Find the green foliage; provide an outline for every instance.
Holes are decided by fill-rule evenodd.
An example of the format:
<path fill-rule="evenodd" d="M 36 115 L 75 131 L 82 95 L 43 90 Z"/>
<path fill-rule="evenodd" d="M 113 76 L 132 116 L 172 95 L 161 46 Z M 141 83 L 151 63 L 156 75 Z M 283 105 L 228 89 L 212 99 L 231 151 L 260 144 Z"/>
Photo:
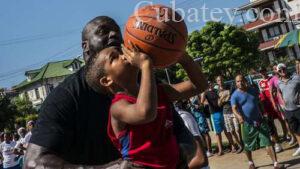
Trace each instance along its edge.
<path fill-rule="evenodd" d="M 17 113 L 16 108 L 11 102 L 9 98 L 5 96 L 0 96 L 0 131 L 3 131 L 3 129 L 8 129 L 8 130 L 13 128 L 14 126 L 14 119 Z"/>
<path fill-rule="evenodd" d="M 190 34 L 188 40 L 187 48 L 187 52 L 194 58 L 203 57 L 202 64 L 204 73 L 211 79 L 217 76 L 217 75 L 221 75 L 226 78 L 232 78 L 238 73 L 247 74 L 251 68 L 256 68 L 260 66 L 260 62 L 259 60 L 260 54 L 258 50 L 259 42 L 258 37 L 256 33 L 250 31 L 246 31 L 242 28 L 218 22 L 209 22 L 199 31 L 195 31 Z M 182 73 L 182 69 L 177 72 L 178 77 L 187 77 Z"/>
<path fill-rule="evenodd" d="M 16 97 L 13 99 L 13 103 L 14 103 L 16 107 L 18 112 L 25 114 L 27 114 L 36 113 L 36 109 L 34 109 L 32 104 L 27 97 L 21 98 L 23 97 Z"/>
<path fill-rule="evenodd" d="M 1 96 L 0 94 L 0 131 L 1 131 L 5 130 L 12 131 L 16 128 L 15 124 L 20 127 L 21 126 L 25 126 L 28 121 L 32 120 L 36 120 L 38 116 L 36 113 L 36 111 L 33 107 L 31 102 L 27 99 L 23 99 L 19 97 L 17 97 L 11 100 L 11 99 L 6 96 Z"/>

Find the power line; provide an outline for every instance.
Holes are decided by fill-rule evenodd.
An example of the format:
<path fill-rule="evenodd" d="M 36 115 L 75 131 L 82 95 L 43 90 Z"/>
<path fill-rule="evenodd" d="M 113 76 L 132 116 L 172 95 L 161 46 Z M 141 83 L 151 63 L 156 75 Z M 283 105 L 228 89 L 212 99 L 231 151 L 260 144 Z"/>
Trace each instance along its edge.
<path fill-rule="evenodd" d="M 76 44 L 73 44 L 67 48 L 64 49 L 40 61 L 33 64 L 28 65 L 24 67 L 7 72 L 0 74 L 0 79 L 1 81 L 3 77 L 4 78 L 8 76 L 10 76 L 14 74 L 18 74 L 20 72 L 25 72 L 23 71 L 28 70 L 45 62 L 47 62 L 53 59 L 54 58 L 56 58 L 64 56 L 73 49 L 74 51 L 75 46 L 77 48 L 79 48 L 79 44 L 78 43 L 74 43 Z M 75 50 L 79 50 L 77 49 L 75 49 Z"/>
<path fill-rule="evenodd" d="M 0 46 L 4 46 L 13 45 L 21 43 L 29 42 L 34 41 L 48 39 L 54 38 L 61 37 L 78 32 L 78 29 L 72 29 L 74 30 L 70 30 L 62 32 L 49 34 L 42 34 L 30 36 L 21 37 L 17 38 L 10 39 L 8 40 L 4 40 L 0 41 Z"/>

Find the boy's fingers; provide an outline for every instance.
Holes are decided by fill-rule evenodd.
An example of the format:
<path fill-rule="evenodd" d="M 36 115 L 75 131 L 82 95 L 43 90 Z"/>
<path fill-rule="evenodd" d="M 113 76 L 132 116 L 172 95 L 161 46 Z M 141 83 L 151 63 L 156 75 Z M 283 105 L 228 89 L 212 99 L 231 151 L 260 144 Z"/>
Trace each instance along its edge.
<path fill-rule="evenodd" d="M 122 48 L 123 54 L 131 56 L 132 54 L 133 53 L 126 48 L 127 47 L 122 46 Z"/>
<path fill-rule="evenodd" d="M 138 52 L 138 50 L 136 46 L 137 45 L 134 45 L 129 39 L 128 42 L 130 45 L 133 51 L 134 52 Z"/>

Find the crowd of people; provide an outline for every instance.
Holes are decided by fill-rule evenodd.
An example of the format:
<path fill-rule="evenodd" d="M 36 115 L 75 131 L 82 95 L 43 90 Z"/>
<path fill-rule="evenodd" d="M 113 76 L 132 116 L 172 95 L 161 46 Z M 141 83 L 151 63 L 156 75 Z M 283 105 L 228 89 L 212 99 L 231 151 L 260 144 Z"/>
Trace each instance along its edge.
<path fill-rule="evenodd" d="M 0 133 L 0 169 L 21 169 L 23 165 L 23 162 L 24 156 L 32 134 L 31 131 L 33 129 L 34 125 L 34 121 L 28 121 L 26 127 L 21 127 L 16 130 L 18 131 L 13 132 L 9 131 L 5 131 Z"/>
<path fill-rule="evenodd" d="M 206 146 L 206 154 L 208 158 L 215 154 L 219 156 L 224 154 L 222 142 L 222 133 L 223 131 L 229 143 L 229 152 L 236 153 L 240 153 L 244 150 L 249 162 L 249 169 L 255 168 L 251 152 L 265 146 L 273 162 L 275 167 L 280 168 L 284 167 L 278 163 L 276 153 L 284 151 L 279 140 L 287 141 L 290 146 L 297 144 L 300 145 L 299 133 L 300 125 L 300 91 L 299 60 L 296 60 L 296 70 L 292 75 L 288 70 L 286 65 L 281 63 L 273 66 L 273 70 L 272 75 L 268 75 L 267 70 L 261 67 L 258 72 L 262 78 L 255 83 L 251 83 L 242 75 L 237 75 L 234 84 L 225 85 L 222 76 L 217 76 L 215 82 L 208 82 L 208 89 L 199 95 L 189 99 L 175 104 L 179 113 L 187 126 L 193 134 L 200 135 Z M 213 131 L 216 137 L 217 145 L 217 151 L 213 152 L 212 149 L 209 131 Z M 277 128 L 282 127 L 283 134 L 280 140 Z M 294 156 L 300 156 L 300 147 L 291 155 Z M 276 119 L 280 122 L 280 126 L 275 126 Z M 188 116 L 196 120 L 186 120 Z"/>
<path fill-rule="evenodd" d="M 78 71 L 66 79 L 50 93 L 39 110 L 39 117 L 32 132 L 33 122 L 28 122 L 29 130 L 24 139 L 13 139 L 11 133 L 4 133 L 0 149 L 4 169 L 18 169 L 22 164 L 24 169 L 39 168 L 107 168 L 111 169 L 174 168 L 195 168 L 208 169 L 209 165 L 207 158 L 215 154 L 219 156 L 224 155 L 222 136 L 223 131 L 229 142 L 230 151 L 234 153 L 240 153 L 244 150 L 249 162 L 249 169 L 255 168 L 251 152 L 261 147 L 266 147 L 268 153 L 274 164 L 274 169 L 280 169 L 285 167 L 278 163 L 276 152 L 282 151 L 278 134 L 273 120 L 279 118 L 283 128 L 284 136 L 293 145 L 297 139 L 300 144 L 300 111 L 299 97 L 300 89 L 299 64 L 297 63 L 295 75 L 289 75 L 285 64 L 277 64 L 272 77 L 267 76 L 264 69 L 259 70 L 264 80 L 259 82 L 259 86 L 249 84 L 243 75 L 237 75 L 235 79 L 235 85 L 228 87 L 221 76 L 216 77 L 216 84 L 212 81 L 208 82 L 202 72 L 200 66 L 186 53 L 178 62 L 187 73 L 189 80 L 176 84 L 157 84 L 153 69 L 151 57 L 141 52 L 138 47 L 132 44 L 131 49 L 122 46 L 123 41 L 120 28 L 112 18 L 105 16 L 99 16 L 87 23 L 82 32 L 82 41 L 83 55 L 86 65 Z M 209 131 L 213 131 L 217 141 L 217 152 L 212 151 L 212 145 Z M 300 147 L 293 155 L 300 156 Z"/>

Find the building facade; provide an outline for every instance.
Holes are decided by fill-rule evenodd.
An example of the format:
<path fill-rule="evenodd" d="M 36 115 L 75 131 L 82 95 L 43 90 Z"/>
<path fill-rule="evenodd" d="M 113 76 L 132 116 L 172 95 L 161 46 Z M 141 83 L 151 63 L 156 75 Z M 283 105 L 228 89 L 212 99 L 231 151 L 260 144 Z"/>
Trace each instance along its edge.
<path fill-rule="evenodd" d="M 65 78 L 74 73 L 82 67 L 84 63 L 81 59 L 75 57 L 75 59 L 59 61 L 55 62 L 50 62 L 45 65 L 39 69 L 25 71 L 26 80 L 17 85 L 12 88 L 18 92 L 21 98 L 27 97 L 32 103 L 34 107 L 38 108 L 43 102 L 52 90 L 60 84 Z"/>
<path fill-rule="evenodd" d="M 299 45 L 295 45 L 290 47 L 275 49 L 275 46 L 278 42 L 281 37 L 289 32 L 300 28 L 300 0 L 250 0 L 250 3 L 243 5 L 236 10 L 241 12 L 244 24 L 243 26 L 246 30 L 251 31 L 256 31 L 259 35 L 260 42 L 259 49 L 262 53 L 264 57 L 267 57 L 270 62 L 274 62 L 274 60 L 283 57 L 288 57 L 292 60 L 296 58 L 300 58 L 300 50 Z"/>

